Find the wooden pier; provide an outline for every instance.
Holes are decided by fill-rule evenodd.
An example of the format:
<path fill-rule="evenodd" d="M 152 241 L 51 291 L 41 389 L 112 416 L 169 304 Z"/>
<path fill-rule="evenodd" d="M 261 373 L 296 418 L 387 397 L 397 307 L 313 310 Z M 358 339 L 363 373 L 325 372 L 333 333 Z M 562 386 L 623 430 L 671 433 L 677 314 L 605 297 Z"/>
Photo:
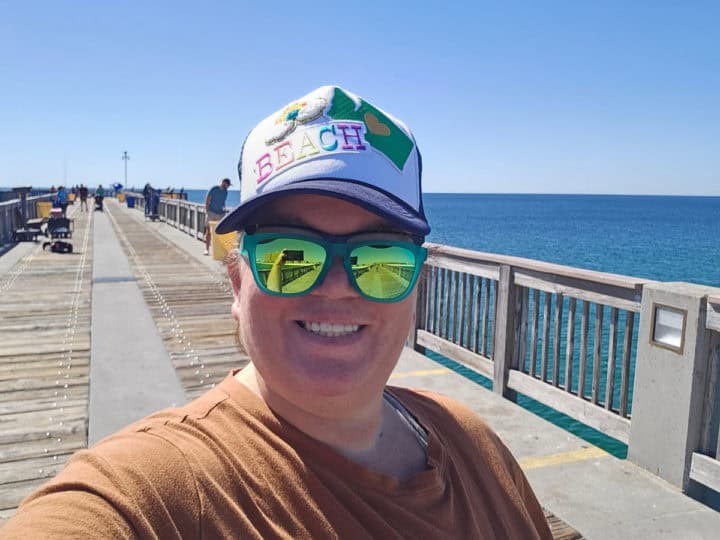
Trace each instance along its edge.
<path fill-rule="evenodd" d="M 594 471 L 571 474 L 590 474 L 593 482 L 625 476 L 629 484 L 615 487 L 637 504 L 636 494 L 647 488 L 648 475 L 527 413 L 506 398 L 522 391 L 626 442 L 631 438 L 630 359 L 638 343 L 627 337 L 638 331 L 643 280 L 577 270 L 433 245 L 420 287 L 416 329 L 409 341 L 417 350 L 430 349 L 469 366 L 493 380 L 496 395 L 408 349 L 390 383 L 432 388 L 463 400 L 485 417 L 515 452 L 544 504 L 556 538 L 582 538 L 568 522 L 583 532 L 603 530 L 581 500 L 565 501 L 550 471 L 592 465 Z M 16 263 L 0 276 L 0 506 L 0 521 L 11 515 L 19 501 L 60 469 L 71 453 L 87 446 L 91 320 L 94 257 L 103 256 L 93 237 L 95 219 L 108 219 L 123 251 L 187 398 L 192 399 L 225 377 L 230 368 L 242 366 L 248 360 L 235 341 L 236 325 L 229 313 L 231 293 L 222 265 L 202 257 L 202 245 L 197 241 L 204 226 L 204 208 L 184 201 L 164 201 L 161 207 L 164 223 L 145 222 L 142 212 L 108 201 L 106 214 L 73 212 L 75 252 L 69 256 L 43 251 L 41 245 L 20 244 Z M 667 485 L 657 494 L 674 501 L 676 523 L 685 511 L 699 522 L 698 531 L 720 526 L 720 516 Z M 711 323 L 720 326 L 720 317 L 711 300 Z M 610 316 L 605 319 L 596 305 L 606 306 Z M 643 505 L 639 521 L 648 519 Z M 603 506 L 600 497 L 593 504 Z"/>

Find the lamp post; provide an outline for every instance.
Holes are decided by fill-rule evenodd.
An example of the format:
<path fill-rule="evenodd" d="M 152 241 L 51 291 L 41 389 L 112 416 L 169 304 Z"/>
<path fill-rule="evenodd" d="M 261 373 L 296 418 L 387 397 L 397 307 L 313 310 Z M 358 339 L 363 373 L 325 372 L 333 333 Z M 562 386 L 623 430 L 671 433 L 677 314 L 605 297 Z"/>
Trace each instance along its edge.
<path fill-rule="evenodd" d="M 124 151 L 122 158 L 124 162 L 124 186 L 127 186 L 127 162 L 130 158 L 130 157 L 127 152 L 128 151 Z"/>

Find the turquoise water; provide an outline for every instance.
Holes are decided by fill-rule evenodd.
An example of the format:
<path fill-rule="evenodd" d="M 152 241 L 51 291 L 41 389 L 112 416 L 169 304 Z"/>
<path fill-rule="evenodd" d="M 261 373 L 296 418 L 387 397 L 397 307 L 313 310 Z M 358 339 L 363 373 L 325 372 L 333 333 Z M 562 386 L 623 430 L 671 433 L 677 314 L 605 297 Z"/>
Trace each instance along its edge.
<path fill-rule="evenodd" d="M 428 241 L 482 251 L 524 257 L 589 269 L 663 281 L 687 281 L 720 287 L 720 197 L 630 196 L 606 195 L 547 195 L 427 194 L 424 198 L 426 215 L 432 227 Z M 524 407 L 619 457 L 625 457 L 626 448 L 624 444 L 522 395 L 518 401 Z M 430 352 L 430 357 L 485 387 L 491 387 L 491 381 L 457 363 Z M 189 190 L 189 200 L 204 202 L 205 190 Z M 238 191 L 229 191 L 227 205 L 238 205 Z"/>

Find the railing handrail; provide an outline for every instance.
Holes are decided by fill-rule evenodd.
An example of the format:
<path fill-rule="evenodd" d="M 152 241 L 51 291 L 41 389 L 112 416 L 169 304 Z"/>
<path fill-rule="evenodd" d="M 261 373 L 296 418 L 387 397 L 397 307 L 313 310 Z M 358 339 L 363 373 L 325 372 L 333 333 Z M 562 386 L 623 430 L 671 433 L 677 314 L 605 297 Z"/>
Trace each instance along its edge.
<path fill-rule="evenodd" d="M 429 253 L 429 260 L 434 255 L 440 254 L 465 261 L 477 263 L 491 263 L 495 265 L 506 265 L 527 270 L 566 277 L 636 291 L 645 284 L 653 282 L 655 280 L 585 269 L 514 256 L 497 254 L 432 243 L 426 243 Z"/>
<path fill-rule="evenodd" d="M 53 197 L 51 194 L 42 195 L 30 196 L 25 199 L 29 202 L 35 201 L 46 200 Z M 13 205 L 17 205 L 21 203 L 21 198 L 16 198 L 0 202 L 0 207 L 10 206 Z"/>

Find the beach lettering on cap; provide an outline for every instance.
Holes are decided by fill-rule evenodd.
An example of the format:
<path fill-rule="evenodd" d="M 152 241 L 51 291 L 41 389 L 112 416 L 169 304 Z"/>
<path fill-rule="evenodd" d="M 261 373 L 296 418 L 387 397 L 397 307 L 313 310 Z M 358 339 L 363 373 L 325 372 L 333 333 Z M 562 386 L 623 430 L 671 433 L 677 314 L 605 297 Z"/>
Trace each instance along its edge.
<path fill-rule="evenodd" d="M 264 141 L 270 149 L 254 160 L 257 185 L 265 182 L 291 164 L 324 153 L 357 153 L 367 151 L 369 146 L 388 158 L 399 171 L 403 170 L 414 147 L 413 141 L 383 112 L 361 99 L 359 105 L 340 88 L 335 88 L 330 105 L 324 97 L 315 97 L 308 100 L 292 103 L 280 112 Z"/>

